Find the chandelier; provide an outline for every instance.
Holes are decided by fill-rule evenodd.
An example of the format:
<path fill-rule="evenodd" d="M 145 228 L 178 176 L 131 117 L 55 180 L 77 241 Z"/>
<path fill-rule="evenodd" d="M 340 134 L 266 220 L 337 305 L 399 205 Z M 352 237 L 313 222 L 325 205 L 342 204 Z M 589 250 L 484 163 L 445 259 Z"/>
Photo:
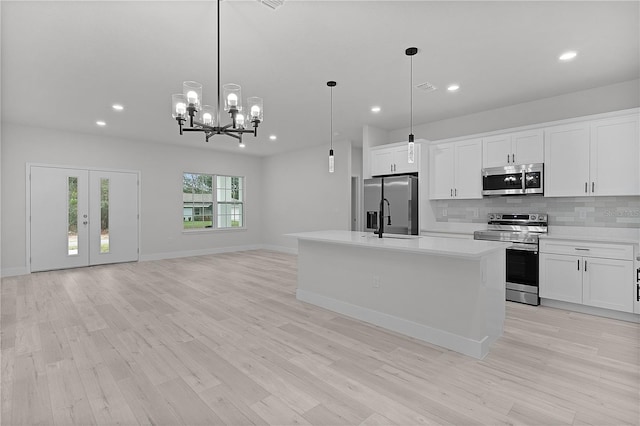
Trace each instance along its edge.
<path fill-rule="evenodd" d="M 242 106 L 241 87 L 236 84 L 227 84 L 223 85 L 224 105 L 224 111 L 228 113 L 231 119 L 229 124 L 221 125 L 220 115 L 221 107 L 220 74 L 220 0 L 217 1 L 217 108 L 209 105 L 203 105 L 202 98 L 202 85 L 194 81 L 184 81 L 183 86 L 183 93 L 172 95 L 172 116 L 178 122 L 180 136 L 185 132 L 204 132 L 206 143 L 213 135 L 225 135 L 237 139 L 241 148 L 245 146 L 242 140 L 242 135 L 246 133 L 252 133 L 256 138 L 258 125 L 263 121 L 263 99 L 258 97 L 248 97 L 247 102 L 247 110 Z"/>

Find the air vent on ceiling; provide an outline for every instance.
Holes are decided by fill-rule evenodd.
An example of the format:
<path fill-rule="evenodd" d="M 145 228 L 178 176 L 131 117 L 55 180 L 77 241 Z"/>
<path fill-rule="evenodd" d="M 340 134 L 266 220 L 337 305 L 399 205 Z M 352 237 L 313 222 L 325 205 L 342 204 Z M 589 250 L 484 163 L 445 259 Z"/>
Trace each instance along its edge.
<path fill-rule="evenodd" d="M 263 4 L 275 10 L 277 8 L 283 5 L 284 1 L 285 0 L 257 0 L 259 1 Z"/>
<path fill-rule="evenodd" d="M 423 82 L 425 83 L 421 83 L 415 86 L 415 88 L 425 92 L 431 92 L 437 90 L 437 87 L 432 84 L 433 83 L 427 82 Z"/>

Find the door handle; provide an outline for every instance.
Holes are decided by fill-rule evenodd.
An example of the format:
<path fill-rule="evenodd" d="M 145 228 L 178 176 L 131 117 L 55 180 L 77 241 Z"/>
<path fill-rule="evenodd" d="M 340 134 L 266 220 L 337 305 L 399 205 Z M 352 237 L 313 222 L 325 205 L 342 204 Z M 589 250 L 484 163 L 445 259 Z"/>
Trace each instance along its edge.
<path fill-rule="evenodd" d="M 512 154 L 512 163 L 515 163 L 515 154 Z"/>
<path fill-rule="evenodd" d="M 450 189 L 450 192 L 452 198 L 453 196 L 453 189 Z"/>
<path fill-rule="evenodd" d="M 595 182 L 592 182 L 592 187 L 591 192 L 594 193 L 595 191 Z"/>
<path fill-rule="evenodd" d="M 580 261 L 578 258 L 577 263 L 577 269 L 579 272 L 580 268 Z"/>
<path fill-rule="evenodd" d="M 587 261 L 585 258 L 584 263 L 584 271 L 587 272 Z"/>
<path fill-rule="evenodd" d="M 637 284 L 637 301 L 640 301 L 640 284 Z"/>
<path fill-rule="evenodd" d="M 588 182 L 585 182 L 585 193 L 588 193 Z"/>
<path fill-rule="evenodd" d="M 457 189 L 458 188 L 454 189 L 454 196 L 458 197 L 457 196 Z"/>
<path fill-rule="evenodd" d="M 510 158 L 508 153 L 507 156 L 507 162 L 510 163 Z"/>

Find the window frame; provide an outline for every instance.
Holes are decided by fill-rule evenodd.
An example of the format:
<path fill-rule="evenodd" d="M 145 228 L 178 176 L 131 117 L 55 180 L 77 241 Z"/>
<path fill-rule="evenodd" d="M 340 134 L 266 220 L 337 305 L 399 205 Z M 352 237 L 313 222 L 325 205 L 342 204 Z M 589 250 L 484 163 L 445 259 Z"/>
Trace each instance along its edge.
<path fill-rule="evenodd" d="M 183 223 L 182 232 L 190 234 L 195 233 L 238 231 L 246 230 L 246 213 L 245 209 L 246 205 L 246 176 L 242 175 L 236 175 L 212 173 L 193 172 L 185 171 L 182 174 L 183 183 L 182 194 L 182 211 Z M 184 226 L 185 222 L 184 217 L 185 208 L 184 197 L 184 179 L 185 175 L 203 175 L 211 177 L 211 194 L 212 200 L 211 213 L 212 217 L 211 223 L 211 227 L 185 228 Z M 218 177 L 240 178 L 240 201 L 236 203 L 224 201 L 219 201 L 218 196 Z M 218 209 L 218 205 L 240 204 L 241 208 L 241 216 L 242 226 L 234 227 L 220 227 L 220 223 Z"/>

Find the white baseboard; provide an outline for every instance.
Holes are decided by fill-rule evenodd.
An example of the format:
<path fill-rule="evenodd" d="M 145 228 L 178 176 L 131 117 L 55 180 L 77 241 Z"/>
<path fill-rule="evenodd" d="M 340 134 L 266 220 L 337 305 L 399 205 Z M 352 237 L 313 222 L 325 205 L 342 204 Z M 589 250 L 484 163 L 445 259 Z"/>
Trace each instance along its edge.
<path fill-rule="evenodd" d="M 616 311 L 608 309 L 601 308 L 584 305 L 561 301 L 550 299 L 546 299 L 540 298 L 540 304 L 544 306 L 561 309 L 608 318 L 630 322 L 636 323 L 640 323 L 640 314 Z"/>
<path fill-rule="evenodd" d="M 269 250 L 286 253 L 288 254 L 297 255 L 298 253 L 297 247 L 295 248 L 286 247 L 282 246 L 270 245 L 266 244 L 261 246 L 262 249 Z"/>
<path fill-rule="evenodd" d="M 148 261 L 169 259 L 199 256 L 217 254 L 242 251 L 262 249 L 264 245 L 245 245 L 243 246 L 235 246 L 215 248 L 211 248 L 174 252 L 168 252 L 149 254 L 140 254 L 140 261 Z"/>
<path fill-rule="evenodd" d="M 29 271 L 27 267 L 19 267 L 17 268 L 6 268 L 2 269 L 1 273 L 1 277 L 9 277 L 29 274 Z"/>
<path fill-rule="evenodd" d="M 493 343 L 488 336 L 479 341 L 464 337 L 401 318 L 324 296 L 304 290 L 298 289 L 296 294 L 297 299 L 353 318 L 433 344 L 482 360 L 489 353 L 489 346 Z"/>

